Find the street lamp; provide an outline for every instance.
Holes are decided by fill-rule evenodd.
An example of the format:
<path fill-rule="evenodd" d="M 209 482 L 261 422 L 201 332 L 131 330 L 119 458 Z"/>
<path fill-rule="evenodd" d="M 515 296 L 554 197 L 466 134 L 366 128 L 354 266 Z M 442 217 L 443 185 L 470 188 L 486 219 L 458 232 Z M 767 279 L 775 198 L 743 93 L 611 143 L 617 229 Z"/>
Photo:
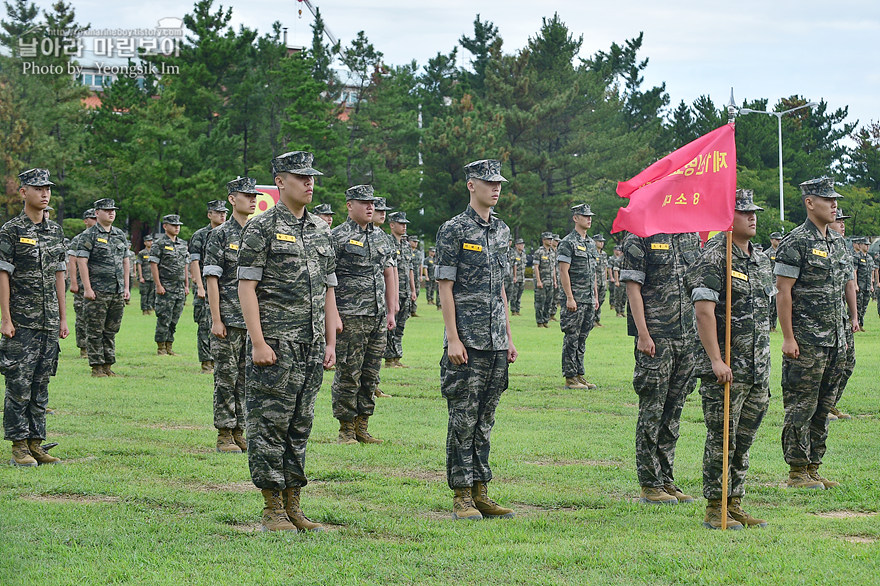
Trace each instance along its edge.
<path fill-rule="evenodd" d="M 754 110 L 746 108 L 742 108 L 737 111 L 741 114 L 747 114 L 752 113 L 765 114 L 777 117 L 778 125 L 778 146 L 779 168 L 779 198 L 780 220 L 784 221 L 783 181 L 782 137 L 782 129 L 781 122 L 782 116 L 804 108 L 813 108 L 819 104 L 816 102 L 809 102 L 809 103 L 780 112 Z"/>

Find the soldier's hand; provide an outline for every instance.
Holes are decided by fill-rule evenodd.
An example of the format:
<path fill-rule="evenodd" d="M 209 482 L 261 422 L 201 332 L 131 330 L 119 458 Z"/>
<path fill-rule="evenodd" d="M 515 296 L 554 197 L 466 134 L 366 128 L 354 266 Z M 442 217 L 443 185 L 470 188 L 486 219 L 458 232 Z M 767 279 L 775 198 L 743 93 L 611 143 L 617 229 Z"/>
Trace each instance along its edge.
<path fill-rule="evenodd" d="M 456 341 L 448 341 L 447 356 L 452 364 L 457 365 L 466 364 L 468 360 L 467 352 L 462 342 L 460 340 Z"/>
<path fill-rule="evenodd" d="M 600 307 L 600 304 L 598 298 L 594 300 L 594 311 L 598 311 Z"/>
<path fill-rule="evenodd" d="M 798 359 L 800 354 L 799 349 L 798 343 L 794 339 L 788 340 L 784 339 L 782 347 L 782 351 L 785 356 L 792 359 Z M 855 325 L 857 325 L 857 320 L 854 321 Z"/>
<path fill-rule="evenodd" d="M 325 347 L 325 351 L 323 363 L 323 369 L 327 370 L 333 367 L 336 363 L 336 359 L 335 346 L 328 345 Z"/>
<path fill-rule="evenodd" d="M 15 328 L 11 320 L 4 319 L 0 324 L 0 332 L 4 337 L 11 338 L 15 336 Z"/>
<path fill-rule="evenodd" d="M 518 356 L 518 353 L 512 341 L 509 341 L 509 347 L 507 353 L 507 360 L 510 364 L 514 363 Z"/>
<path fill-rule="evenodd" d="M 86 288 L 84 292 L 84 297 L 87 299 L 91 300 L 95 300 L 96 299 L 96 295 L 94 291 L 90 288 Z"/>
<path fill-rule="evenodd" d="M 59 337 L 62 339 L 66 339 L 70 333 L 69 328 L 66 322 L 67 321 L 62 321 L 59 326 Z"/>
<path fill-rule="evenodd" d="M 212 323 L 211 333 L 219 339 L 225 339 L 227 335 L 227 331 L 225 325 L 221 322 L 216 321 Z"/>
<path fill-rule="evenodd" d="M 159 295 L 165 295 L 166 293 L 165 287 L 160 284 L 156 284 L 156 294 Z"/>
<path fill-rule="evenodd" d="M 576 312 L 577 310 L 577 304 L 573 299 L 567 298 L 566 303 L 566 307 L 569 312 Z"/>
<path fill-rule="evenodd" d="M 70 291 L 75 294 L 79 292 L 79 288 L 77 283 L 75 281 L 70 283 Z"/>
<path fill-rule="evenodd" d="M 387 316 L 387 327 L 388 331 L 394 330 L 396 326 L 395 316 L 391 313 L 390 312 Z"/>
<path fill-rule="evenodd" d="M 537 281 L 536 284 L 536 288 L 539 289 L 543 289 L 543 284 L 541 281 Z"/>
<path fill-rule="evenodd" d="M 851 321 L 851 325 L 852 331 L 853 333 L 857 332 L 861 330 L 861 327 L 858 322 L 858 318 L 856 318 Z"/>
<path fill-rule="evenodd" d="M 206 293 L 204 289 L 198 289 L 197 291 L 197 295 L 199 299 L 205 299 L 206 295 Z"/>
<path fill-rule="evenodd" d="M 654 358 L 656 350 L 655 344 L 651 336 L 638 336 L 637 350 L 648 356 Z"/>
<path fill-rule="evenodd" d="M 417 302 L 417 297 L 416 293 L 412 292 L 410 296 L 411 301 L 415 302 L 416 300 Z"/>
<path fill-rule="evenodd" d="M 713 373 L 715 374 L 718 383 L 721 384 L 733 382 L 732 371 L 722 360 L 716 361 L 718 362 L 713 361 L 712 364 Z"/>
<path fill-rule="evenodd" d="M 145 283 L 145 279 L 142 277 L 139 278 L 139 283 Z"/>
<path fill-rule="evenodd" d="M 264 342 L 261 346 L 254 345 L 252 353 L 253 363 L 257 366 L 269 366 L 275 364 L 277 360 L 277 357 L 273 349 L 267 344 Z"/>
<path fill-rule="evenodd" d="M 130 291 L 129 289 L 125 289 L 123 295 L 124 302 L 125 301 L 129 301 L 131 296 Z"/>

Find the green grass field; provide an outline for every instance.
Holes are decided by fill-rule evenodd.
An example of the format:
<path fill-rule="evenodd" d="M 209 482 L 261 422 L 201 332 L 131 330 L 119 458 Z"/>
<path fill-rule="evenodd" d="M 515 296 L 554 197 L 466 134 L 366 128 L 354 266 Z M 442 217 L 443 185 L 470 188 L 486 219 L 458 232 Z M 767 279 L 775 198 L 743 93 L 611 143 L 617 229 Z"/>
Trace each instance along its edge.
<path fill-rule="evenodd" d="M 855 419 L 832 423 L 824 474 L 843 483 L 837 490 L 795 492 L 782 488 L 788 472 L 780 448 L 782 408 L 779 374 L 781 334 L 773 334 L 772 404 L 752 451 L 745 506 L 771 523 L 767 529 L 721 533 L 701 528 L 705 503 L 662 507 L 639 506 L 634 461 L 635 394 L 632 389 L 632 340 L 625 335 L 625 323 L 605 305 L 605 327 L 592 331 L 587 348 L 587 378 L 601 386 L 597 391 L 564 391 L 560 371 L 561 333 L 555 321 L 548 330 L 535 328 L 531 292 L 525 293 L 522 317 L 513 318 L 514 338 L 521 356 L 511 368 L 510 387 L 502 399 L 493 436 L 491 495 L 517 510 L 516 519 L 475 522 L 451 521 L 451 493 L 445 482 L 446 407 L 438 387 L 442 334 L 441 313 L 421 299 L 419 316 L 408 321 L 404 342 L 406 370 L 383 371 L 383 390 L 394 397 L 380 400 L 369 427 L 384 445 L 336 446 L 337 425 L 331 414 L 328 372 L 318 402 L 306 468 L 311 482 L 303 491 L 304 512 L 331 529 L 323 534 L 265 534 L 258 531 L 262 498 L 250 482 L 245 456 L 215 453 L 211 377 L 199 375 L 191 306 L 187 305 L 178 330 L 175 357 L 156 357 L 153 333 L 156 318 L 141 316 L 135 294 L 118 337 L 118 379 L 90 379 L 87 361 L 79 359 L 72 336 L 63 342 L 60 368 L 50 387 L 50 404 L 58 413 L 48 417 L 48 440 L 61 444 L 51 452 L 65 460 L 61 465 L 22 469 L 0 464 L 0 584 L 511 584 L 774 584 L 819 583 L 877 584 L 880 576 L 880 403 L 878 389 L 880 325 L 874 303 L 868 308 L 867 333 L 857 334 L 857 368 L 841 404 Z M 701 496 L 701 460 L 705 433 L 698 393 L 691 395 L 684 410 L 677 459 L 677 482 L 686 492 Z M 4 441 L 2 460 L 7 461 L 10 443 Z"/>

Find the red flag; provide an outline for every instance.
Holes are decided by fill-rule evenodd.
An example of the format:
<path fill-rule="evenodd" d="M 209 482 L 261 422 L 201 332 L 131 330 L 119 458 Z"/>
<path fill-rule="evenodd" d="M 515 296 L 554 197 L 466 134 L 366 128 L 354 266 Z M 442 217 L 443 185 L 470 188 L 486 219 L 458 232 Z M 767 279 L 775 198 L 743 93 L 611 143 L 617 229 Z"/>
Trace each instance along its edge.
<path fill-rule="evenodd" d="M 733 124 L 727 124 L 693 141 L 656 162 L 630 180 L 618 184 L 617 195 L 631 200 L 628 206 L 620 209 L 614 222 L 612 232 L 626 230 L 642 237 L 650 236 L 659 233 L 679 233 L 730 229 L 733 219 L 736 184 L 736 156 Z"/>

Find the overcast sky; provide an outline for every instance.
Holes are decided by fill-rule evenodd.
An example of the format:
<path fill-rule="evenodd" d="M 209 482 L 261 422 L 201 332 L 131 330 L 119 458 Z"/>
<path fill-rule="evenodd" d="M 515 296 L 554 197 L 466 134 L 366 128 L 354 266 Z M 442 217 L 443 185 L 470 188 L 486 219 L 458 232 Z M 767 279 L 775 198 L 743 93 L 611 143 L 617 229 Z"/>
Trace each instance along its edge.
<path fill-rule="evenodd" d="M 507 53 L 522 47 L 539 30 L 542 18 L 556 12 L 576 35 L 583 35 L 582 58 L 645 32 L 641 56 L 651 59 L 645 74 L 645 86 L 666 82 L 672 108 L 682 99 L 689 103 L 702 94 L 709 94 L 716 104 L 726 104 L 733 85 L 737 104 L 744 99 L 769 98 L 771 106 L 779 99 L 796 93 L 812 100 L 826 99 L 832 108 L 849 105 L 849 121 L 859 120 L 860 124 L 880 120 L 880 3 L 875 0 L 802 1 L 744 0 L 736 3 L 639 0 L 608 2 L 562 0 L 547 3 L 518 0 L 452 0 L 425 2 L 409 0 L 311 0 L 321 11 L 327 27 L 346 45 L 362 30 L 390 64 L 403 64 L 415 59 L 421 65 L 439 52 L 449 52 L 463 34 L 471 35 L 476 14 L 498 26 Z M 91 23 L 92 27 L 151 27 L 161 17 L 180 17 L 193 6 L 167 0 L 138 1 L 71 0 L 80 21 Z M 310 44 L 312 18 L 305 5 L 296 0 L 226 0 L 222 6 L 232 6 L 234 26 L 241 24 L 266 33 L 276 19 L 289 29 L 288 43 L 306 45 Z M 42 8 L 48 7 L 50 0 L 37 0 Z M 460 49 L 462 64 L 470 54 Z"/>

